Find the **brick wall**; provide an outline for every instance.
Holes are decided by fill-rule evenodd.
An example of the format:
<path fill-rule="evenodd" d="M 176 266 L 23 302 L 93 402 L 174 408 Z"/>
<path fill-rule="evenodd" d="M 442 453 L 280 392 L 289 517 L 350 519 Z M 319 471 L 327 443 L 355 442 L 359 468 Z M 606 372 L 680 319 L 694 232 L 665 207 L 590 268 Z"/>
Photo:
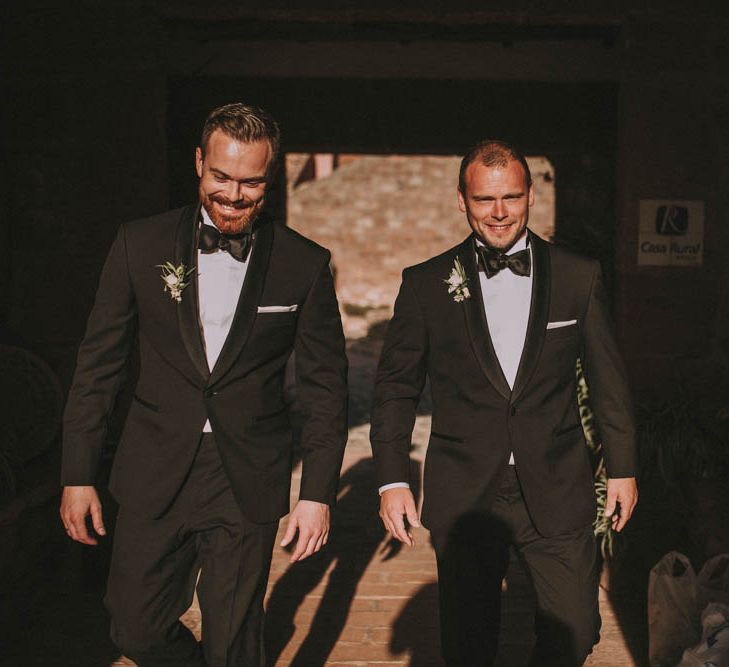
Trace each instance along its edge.
<path fill-rule="evenodd" d="M 363 335 L 371 323 L 389 317 L 399 286 L 402 269 L 444 251 L 462 240 L 470 232 L 464 215 L 458 210 L 456 190 L 460 157 L 422 156 L 336 156 L 334 170 L 324 169 L 324 177 L 317 170 L 317 161 L 304 154 L 287 155 L 288 207 L 288 223 L 293 228 L 330 249 L 347 333 L 351 337 Z M 554 233 L 554 172 L 545 158 L 529 158 L 536 189 L 536 201 L 530 217 L 530 227 L 549 239 Z"/>

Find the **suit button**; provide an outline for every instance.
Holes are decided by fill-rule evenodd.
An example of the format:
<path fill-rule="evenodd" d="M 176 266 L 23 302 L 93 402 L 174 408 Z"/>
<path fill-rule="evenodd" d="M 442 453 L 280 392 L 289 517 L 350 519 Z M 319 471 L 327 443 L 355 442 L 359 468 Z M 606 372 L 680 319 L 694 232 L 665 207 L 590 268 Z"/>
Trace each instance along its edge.
<path fill-rule="evenodd" d="M 512 406 L 510 409 L 510 414 L 511 416 L 515 416 L 517 414 L 517 410 L 515 406 Z"/>
<path fill-rule="evenodd" d="M 217 391 L 215 391 L 211 389 L 206 389 L 204 392 L 204 396 L 207 398 L 212 398 L 212 397 L 217 395 Z"/>

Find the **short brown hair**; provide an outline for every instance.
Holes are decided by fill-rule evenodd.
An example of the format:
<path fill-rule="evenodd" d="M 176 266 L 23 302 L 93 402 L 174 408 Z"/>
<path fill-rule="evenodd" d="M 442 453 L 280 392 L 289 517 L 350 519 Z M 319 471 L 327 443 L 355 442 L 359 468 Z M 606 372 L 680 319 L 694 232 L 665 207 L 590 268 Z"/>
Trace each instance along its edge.
<path fill-rule="evenodd" d="M 527 188 L 531 187 L 532 177 L 525 157 L 520 150 L 510 143 L 500 140 L 487 139 L 478 142 L 467 152 L 461 162 L 459 174 L 459 188 L 461 192 L 465 193 L 465 174 L 468 166 L 478 158 L 483 165 L 491 167 L 505 167 L 510 160 L 518 161 L 522 166 L 525 173 Z"/>
<path fill-rule="evenodd" d="M 275 162 L 278 156 L 280 145 L 280 129 L 278 124 L 271 114 L 261 108 L 241 103 L 230 103 L 212 110 L 207 117 L 203 126 L 200 144 L 201 151 L 204 157 L 209 138 L 217 129 L 237 141 L 248 143 L 264 140 L 268 141 L 272 149 L 271 166 Z"/>

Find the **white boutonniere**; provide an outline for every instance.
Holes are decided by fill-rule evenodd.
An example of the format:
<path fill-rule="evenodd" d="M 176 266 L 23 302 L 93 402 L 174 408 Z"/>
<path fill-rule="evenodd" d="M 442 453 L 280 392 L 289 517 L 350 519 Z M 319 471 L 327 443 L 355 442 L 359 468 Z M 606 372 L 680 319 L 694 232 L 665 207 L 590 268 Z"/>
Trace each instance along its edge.
<path fill-rule="evenodd" d="M 164 291 L 170 293 L 170 298 L 179 303 L 182 301 L 182 291 L 190 284 L 185 280 L 194 272 L 194 268 L 188 270 L 183 263 L 177 266 L 168 261 L 161 265 L 156 265 L 163 270 L 160 276 L 164 284 Z"/>
<path fill-rule="evenodd" d="M 453 295 L 453 300 L 458 303 L 470 298 L 470 292 L 467 286 L 468 280 L 463 266 L 458 257 L 456 257 L 453 268 L 448 278 L 444 280 L 448 287 L 448 293 Z"/>

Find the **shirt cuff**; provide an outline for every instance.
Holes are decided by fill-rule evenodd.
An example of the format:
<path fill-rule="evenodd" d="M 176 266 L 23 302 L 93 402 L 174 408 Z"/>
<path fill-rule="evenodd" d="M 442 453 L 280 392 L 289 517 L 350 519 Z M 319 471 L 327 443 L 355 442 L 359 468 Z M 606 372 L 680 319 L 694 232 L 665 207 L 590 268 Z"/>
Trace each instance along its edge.
<path fill-rule="evenodd" d="M 409 489 L 410 487 L 409 483 L 405 482 L 396 482 L 381 486 L 378 490 L 380 496 L 385 491 L 390 489 L 399 488 L 404 488 Z"/>

